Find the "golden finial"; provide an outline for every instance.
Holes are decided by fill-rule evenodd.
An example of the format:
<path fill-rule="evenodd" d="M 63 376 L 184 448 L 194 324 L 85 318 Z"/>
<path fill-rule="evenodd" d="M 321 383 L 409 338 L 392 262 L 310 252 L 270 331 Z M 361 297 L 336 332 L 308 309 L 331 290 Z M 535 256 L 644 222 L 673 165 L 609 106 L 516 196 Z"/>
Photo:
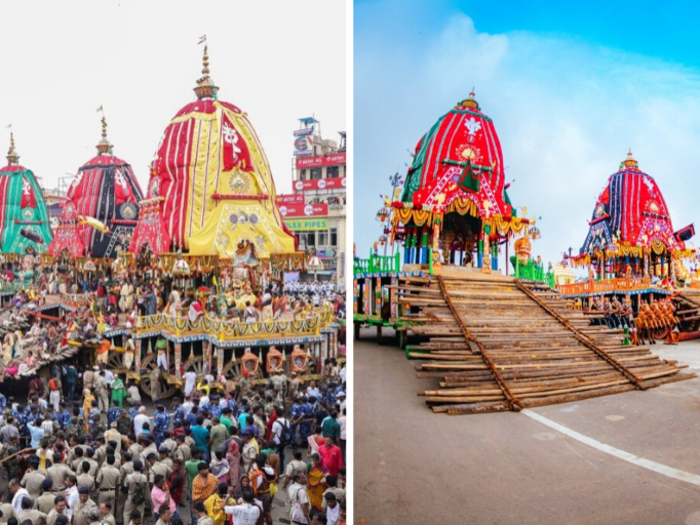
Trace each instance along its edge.
<path fill-rule="evenodd" d="M 107 137 L 107 123 L 102 106 L 99 107 L 97 112 L 102 112 L 101 125 L 102 129 L 101 138 L 100 142 L 98 143 L 96 147 L 100 155 L 112 155 L 113 145 L 109 141 Z"/>
<path fill-rule="evenodd" d="M 457 105 L 457 109 L 464 108 L 475 110 L 481 110 L 475 98 L 475 92 L 473 87 L 468 98 L 464 100 Z"/>
<path fill-rule="evenodd" d="M 11 132 L 10 141 L 10 147 L 8 153 L 6 157 L 9 165 L 16 165 L 20 158 L 15 149 L 15 145 L 13 132 Z"/>
<path fill-rule="evenodd" d="M 203 63 L 202 76 L 197 82 L 197 84 L 194 90 L 199 100 L 207 98 L 214 98 L 215 100 L 219 88 L 216 86 L 210 77 L 208 47 L 206 43 L 206 35 L 200 39 L 200 44 L 204 43 Z"/>
<path fill-rule="evenodd" d="M 205 44 L 204 48 L 203 59 L 203 67 L 202 72 L 203 76 L 208 76 L 210 72 L 209 67 L 208 45 Z"/>
<path fill-rule="evenodd" d="M 634 158 L 631 151 L 631 147 L 628 151 L 628 153 L 627 157 L 623 162 L 623 164 L 625 168 L 632 168 L 637 169 L 638 167 L 638 163 Z"/>

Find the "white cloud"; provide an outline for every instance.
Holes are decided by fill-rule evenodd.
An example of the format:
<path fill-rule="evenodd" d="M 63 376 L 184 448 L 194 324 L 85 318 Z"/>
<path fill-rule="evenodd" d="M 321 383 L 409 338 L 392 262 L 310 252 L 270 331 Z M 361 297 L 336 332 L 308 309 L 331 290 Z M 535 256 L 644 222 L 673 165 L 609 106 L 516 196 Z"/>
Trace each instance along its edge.
<path fill-rule="evenodd" d="M 585 238 L 596 197 L 631 147 L 642 169 L 656 179 L 672 212 L 676 230 L 697 219 L 695 199 L 698 187 L 694 172 L 700 164 L 700 124 L 696 116 L 700 113 L 700 78 L 697 72 L 683 66 L 616 50 L 592 46 L 580 41 L 519 32 L 502 35 L 481 34 L 466 15 L 458 15 L 447 22 L 443 30 L 422 47 L 404 46 L 401 39 L 389 33 L 381 46 L 375 42 L 372 49 L 365 49 L 360 35 L 355 37 L 355 97 L 355 132 L 357 139 L 355 154 L 355 188 L 364 188 L 395 171 L 398 164 L 403 174 L 410 158 L 407 154 L 431 125 L 474 87 L 482 110 L 494 120 L 503 148 L 507 180 L 516 180 L 509 193 L 515 206 L 527 206 L 529 215 L 541 216 L 542 239 L 534 243 L 533 250 L 546 261 L 558 262 L 561 252 L 572 246 L 577 253 Z M 380 233 L 372 217 L 381 203 L 378 199 L 356 200 L 355 227 L 359 253 L 363 256 Z M 386 192 L 385 184 L 372 193 Z"/>

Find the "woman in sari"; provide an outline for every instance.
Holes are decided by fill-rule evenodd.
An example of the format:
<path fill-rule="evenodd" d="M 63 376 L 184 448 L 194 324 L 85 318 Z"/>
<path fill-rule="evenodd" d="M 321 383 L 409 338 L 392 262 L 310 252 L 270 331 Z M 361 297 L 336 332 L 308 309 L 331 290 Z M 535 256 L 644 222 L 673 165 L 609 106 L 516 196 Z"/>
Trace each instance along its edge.
<path fill-rule="evenodd" d="M 124 383 L 118 375 L 115 375 L 111 385 L 111 397 L 113 405 L 121 407 L 123 406 L 123 402 L 126 394 L 126 389 Z"/>
<path fill-rule="evenodd" d="M 240 448 L 237 442 L 232 439 L 228 446 L 226 457 L 229 464 L 229 484 L 235 490 L 239 489 L 241 476 L 241 459 Z"/>
<path fill-rule="evenodd" d="M 323 502 L 323 494 L 326 488 L 325 478 L 328 473 L 322 463 L 318 454 L 314 452 L 311 455 L 312 461 L 308 465 L 307 473 L 308 483 L 308 490 L 309 502 L 312 508 L 320 512 L 323 512 L 322 504 Z"/>
<path fill-rule="evenodd" d="M 234 495 L 237 504 L 242 504 L 243 502 L 242 496 L 243 490 L 248 489 L 252 491 L 252 487 L 251 485 L 250 478 L 246 475 L 242 475 L 239 480 L 238 486 L 235 490 Z"/>
<path fill-rule="evenodd" d="M 321 434 L 321 429 L 318 425 L 313 431 L 312 435 L 307 438 L 309 448 L 308 452 L 310 454 L 318 452 L 320 447 L 325 444 L 325 440 Z"/>
<path fill-rule="evenodd" d="M 84 394 L 83 411 L 83 419 L 86 433 L 88 432 L 89 426 L 89 416 L 93 406 L 93 402 L 96 398 L 92 393 L 90 389 L 84 389 L 83 396 Z"/>
<path fill-rule="evenodd" d="M 220 483 L 216 492 L 207 498 L 204 503 L 207 514 L 212 520 L 215 525 L 225 525 L 227 521 L 225 511 L 225 507 L 234 504 L 233 499 L 228 497 L 226 483 Z"/>

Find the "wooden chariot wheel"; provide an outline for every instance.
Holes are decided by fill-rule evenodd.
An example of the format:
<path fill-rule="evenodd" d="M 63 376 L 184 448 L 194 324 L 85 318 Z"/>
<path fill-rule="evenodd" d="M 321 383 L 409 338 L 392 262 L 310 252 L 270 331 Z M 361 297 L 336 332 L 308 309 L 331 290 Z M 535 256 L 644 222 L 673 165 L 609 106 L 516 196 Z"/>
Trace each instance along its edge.
<path fill-rule="evenodd" d="M 187 359 L 182 361 L 183 365 L 183 373 L 191 371 L 195 372 L 198 381 L 205 376 L 205 367 L 204 356 L 200 354 L 201 355 L 194 355 Z"/>
<path fill-rule="evenodd" d="M 652 332 L 652 336 L 657 340 L 662 340 L 666 339 L 669 333 L 670 329 L 669 327 L 657 327 L 659 328 L 655 328 Z"/>
<path fill-rule="evenodd" d="M 238 380 L 242 375 L 242 364 L 241 360 L 237 359 L 236 361 L 230 361 L 225 364 L 222 370 L 222 374 L 227 380 L 229 379 Z M 264 365 L 261 361 L 257 374 L 253 376 L 249 376 L 249 379 L 263 379 L 263 367 Z"/>
<path fill-rule="evenodd" d="M 127 371 L 124 362 L 124 352 L 119 352 L 110 350 L 107 365 L 108 369 L 115 374 L 125 374 Z"/>
<path fill-rule="evenodd" d="M 168 383 L 164 371 L 156 365 L 157 353 L 153 352 L 145 357 L 141 362 L 141 370 L 144 372 L 141 376 L 140 387 L 143 392 L 154 400 L 161 399 L 165 399 L 174 396 L 178 389 L 176 385 Z"/>
<path fill-rule="evenodd" d="M 227 380 L 231 379 L 236 380 L 241 376 L 241 365 L 240 361 L 236 360 L 236 361 L 231 360 L 225 364 L 222 370 L 222 374 Z"/>

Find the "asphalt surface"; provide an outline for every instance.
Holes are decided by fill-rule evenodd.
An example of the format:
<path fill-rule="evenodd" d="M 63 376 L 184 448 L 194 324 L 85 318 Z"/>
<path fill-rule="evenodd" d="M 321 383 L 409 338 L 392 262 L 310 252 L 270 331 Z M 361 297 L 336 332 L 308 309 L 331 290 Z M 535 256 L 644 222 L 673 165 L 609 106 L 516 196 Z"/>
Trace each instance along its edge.
<path fill-rule="evenodd" d="M 364 330 L 354 346 L 354 519 L 357 524 L 472 524 L 700 524 L 700 486 L 651 471 L 601 451 L 517 412 L 456 416 L 433 413 L 416 392 L 437 386 L 435 380 L 416 379 L 414 365 L 390 338 L 380 346 L 375 343 L 375 330 Z M 696 378 L 645 391 L 635 391 L 570 403 L 537 408 L 532 411 L 602 443 L 673 468 L 700 476 L 700 378 Z M 675 347 L 653 346 L 654 354 L 690 365 L 688 369 L 700 374 L 700 342 L 692 341 Z"/>

